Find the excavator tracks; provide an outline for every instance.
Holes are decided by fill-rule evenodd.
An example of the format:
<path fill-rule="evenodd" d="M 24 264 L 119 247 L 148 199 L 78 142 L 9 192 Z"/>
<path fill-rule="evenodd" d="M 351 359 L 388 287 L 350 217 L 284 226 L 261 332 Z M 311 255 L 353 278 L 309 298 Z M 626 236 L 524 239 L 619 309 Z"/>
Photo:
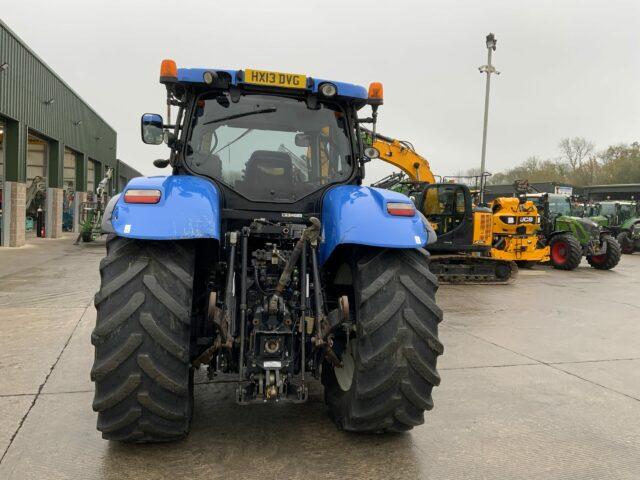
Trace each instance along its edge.
<path fill-rule="evenodd" d="M 518 273 L 518 268 L 515 262 L 487 257 L 473 256 L 460 254 L 442 255 L 435 254 L 430 257 L 430 270 L 437 276 L 440 283 L 457 284 L 509 284 L 514 282 Z"/>

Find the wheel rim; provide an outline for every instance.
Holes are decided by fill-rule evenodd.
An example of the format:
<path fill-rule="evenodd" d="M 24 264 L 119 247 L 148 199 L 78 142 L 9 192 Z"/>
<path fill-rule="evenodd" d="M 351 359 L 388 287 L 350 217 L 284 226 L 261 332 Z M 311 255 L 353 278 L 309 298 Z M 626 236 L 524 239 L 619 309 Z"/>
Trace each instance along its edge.
<path fill-rule="evenodd" d="M 354 358 L 356 350 L 355 339 L 352 339 L 348 344 L 347 349 L 343 352 L 341 360 L 342 360 L 342 367 L 334 367 L 334 373 L 337 381 L 340 387 L 343 391 L 347 391 L 351 388 L 355 367 L 355 362 Z"/>
<path fill-rule="evenodd" d="M 551 250 L 551 254 L 553 262 L 557 264 L 563 264 L 567 261 L 568 251 L 568 246 L 566 242 L 562 241 L 558 241 L 553 244 Z"/>

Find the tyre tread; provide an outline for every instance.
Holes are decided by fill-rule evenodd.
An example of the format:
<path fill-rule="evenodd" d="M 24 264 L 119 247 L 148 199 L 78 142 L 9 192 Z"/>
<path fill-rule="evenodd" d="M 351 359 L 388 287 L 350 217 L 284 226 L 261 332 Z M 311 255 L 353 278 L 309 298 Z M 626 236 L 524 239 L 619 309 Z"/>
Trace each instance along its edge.
<path fill-rule="evenodd" d="M 582 246 L 575 236 L 572 234 L 569 233 L 565 234 L 559 234 L 552 238 L 548 245 L 552 246 L 554 242 L 560 239 L 566 242 L 569 248 L 569 258 L 563 265 L 556 264 L 551 260 L 552 265 L 557 269 L 562 270 L 574 270 L 579 266 L 582 259 L 582 255 L 583 251 Z"/>
<path fill-rule="evenodd" d="M 192 246 L 174 242 L 140 241 L 113 236 L 107 239 L 107 255 L 101 263 L 101 288 L 94 298 L 98 314 L 92 338 L 96 351 L 91 377 L 97 387 L 92 408 L 98 412 L 97 428 L 105 439 L 117 441 L 142 443 L 151 442 L 164 442 L 182 438 L 188 433 L 190 420 L 192 395 L 191 367 L 189 361 L 190 321 L 195 253 Z"/>
<path fill-rule="evenodd" d="M 352 385 L 348 391 L 342 391 L 333 379 L 335 374 L 323 374 L 325 394 L 332 416 L 340 428 L 350 431 L 381 433 L 405 431 L 423 423 L 423 411 L 433 409 L 431 389 L 440 383 L 440 377 L 436 369 L 437 356 L 443 353 L 444 348 L 438 337 L 438 325 L 442 319 L 442 310 L 435 304 L 434 296 L 437 289 L 437 279 L 428 269 L 428 254 L 423 250 L 369 249 L 359 255 L 354 267 L 360 291 L 356 293 L 361 314 L 357 315 L 357 335 L 356 368 Z"/>
<path fill-rule="evenodd" d="M 587 257 L 587 260 L 591 267 L 600 270 L 609 270 L 614 268 L 619 262 L 621 258 L 622 252 L 621 247 L 617 240 L 613 237 L 609 235 L 604 235 L 603 239 L 607 244 L 607 250 L 606 254 L 605 262 L 601 263 L 597 263 L 593 261 L 591 257 Z"/>

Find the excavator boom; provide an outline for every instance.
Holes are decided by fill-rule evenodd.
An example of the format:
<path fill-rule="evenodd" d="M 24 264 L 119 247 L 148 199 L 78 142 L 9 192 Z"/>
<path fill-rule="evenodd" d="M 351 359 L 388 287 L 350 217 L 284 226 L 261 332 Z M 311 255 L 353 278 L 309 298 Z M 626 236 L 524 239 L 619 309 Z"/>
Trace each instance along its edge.
<path fill-rule="evenodd" d="M 436 181 L 429 164 L 428 160 L 417 153 L 411 143 L 384 136 L 376 133 L 372 146 L 376 148 L 380 154 L 379 158 L 390 164 L 395 166 L 407 174 L 411 181 L 416 182 L 435 183 Z"/>

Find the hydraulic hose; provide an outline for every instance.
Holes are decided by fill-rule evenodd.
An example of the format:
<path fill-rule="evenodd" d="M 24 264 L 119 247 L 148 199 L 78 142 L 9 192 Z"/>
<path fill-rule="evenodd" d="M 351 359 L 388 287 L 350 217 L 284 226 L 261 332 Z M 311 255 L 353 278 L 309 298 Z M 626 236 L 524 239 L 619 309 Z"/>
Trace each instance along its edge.
<path fill-rule="evenodd" d="M 317 240 L 320 234 L 321 226 L 319 219 L 315 217 L 311 217 L 309 226 L 305 228 L 300 238 L 297 242 L 279 278 L 274 295 L 271 298 L 269 304 L 269 310 L 272 314 L 277 312 L 278 304 L 283 292 L 290 282 L 293 270 L 298 261 L 303 250 L 303 245 L 307 242 L 312 242 Z"/>

